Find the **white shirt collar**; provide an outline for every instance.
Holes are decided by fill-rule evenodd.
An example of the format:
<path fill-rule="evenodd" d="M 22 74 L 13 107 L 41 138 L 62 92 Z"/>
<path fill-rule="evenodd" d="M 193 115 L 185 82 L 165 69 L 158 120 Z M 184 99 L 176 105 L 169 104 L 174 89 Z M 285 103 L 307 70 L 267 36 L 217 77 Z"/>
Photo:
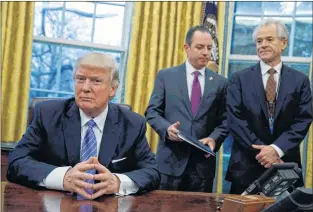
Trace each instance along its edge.
<path fill-rule="evenodd" d="M 93 118 L 93 119 L 100 131 L 101 133 L 103 130 L 104 126 L 108 112 L 108 105 L 103 112 L 97 116 Z M 86 124 L 87 124 L 88 121 L 92 119 L 92 117 L 91 117 L 86 114 L 80 109 L 79 109 L 81 120 L 81 127 L 82 127 Z"/>
<path fill-rule="evenodd" d="M 193 67 L 188 60 L 188 58 L 185 63 L 186 63 L 186 69 L 187 75 L 193 75 L 193 72 L 198 71 L 199 71 L 202 76 L 204 76 L 205 71 L 205 67 L 202 68 L 198 70 Z"/>
<path fill-rule="evenodd" d="M 281 62 L 275 66 L 273 67 L 270 66 L 261 60 L 260 63 L 260 64 L 262 75 L 263 76 L 268 73 L 267 72 L 270 68 L 274 68 L 277 72 L 279 76 L 280 75 L 282 67 L 282 62 Z"/>

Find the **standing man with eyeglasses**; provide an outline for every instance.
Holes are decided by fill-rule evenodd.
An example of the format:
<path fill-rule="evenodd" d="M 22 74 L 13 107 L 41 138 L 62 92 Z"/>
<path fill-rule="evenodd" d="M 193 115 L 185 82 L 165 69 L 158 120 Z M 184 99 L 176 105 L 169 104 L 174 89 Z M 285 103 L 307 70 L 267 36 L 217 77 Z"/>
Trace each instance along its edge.
<path fill-rule="evenodd" d="M 180 140 L 176 134 L 180 131 L 188 135 L 196 138 L 216 152 L 220 147 L 225 138 L 228 134 L 226 123 L 226 102 L 227 80 L 223 77 L 205 67 L 211 58 L 212 44 L 212 38 L 207 28 L 203 26 L 196 26 L 189 29 L 187 33 L 184 48 L 187 54 L 187 58 L 186 62 L 178 66 L 160 70 L 157 75 L 153 92 L 150 99 L 149 105 L 145 113 L 148 122 L 160 137 L 156 157 L 159 170 L 161 174 L 161 182 L 160 189 L 169 190 L 212 192 L 213 179 L 215 175 L 216 161 L 214 157 L 205 157 L 205 153 L 187 143 Z"/>
<path fill-rule="evenodd" d="M 300 147 L 300 143 L 305 137 L 312 121 L 312 98 L 309 79 L 306 75 L 289 67 L 282 63 L 281 58 L 282 53 L 286 49 L 288 41 L 288 32 L 284 24 L 279 21 L 269 19 L 263 21 L 260 25 L 256 27 L 253 33 L 253 38 L 256 43 L 256 47 L 260 62 L 253 66 L 233 74 L 230 80 L 227 97 L 227 105 L 228 127 L 234 139 L 231 156 L 227 173 L 226 180 L 232 182 L 230 193 L 236 194 L 240 194 L 269 167 L 274 163 L 281 162 L 296 162 L 301 168 Z M 302 176 L 295 186 L 303 186 L 303 181 Z"/>

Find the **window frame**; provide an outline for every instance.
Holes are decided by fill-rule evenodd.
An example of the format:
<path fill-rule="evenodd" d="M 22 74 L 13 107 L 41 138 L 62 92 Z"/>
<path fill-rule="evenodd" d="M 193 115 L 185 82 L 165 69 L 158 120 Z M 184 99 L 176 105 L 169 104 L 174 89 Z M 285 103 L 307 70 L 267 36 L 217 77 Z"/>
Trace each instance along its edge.
<path fill-rule="evenodd" d="M 43 36 L 33 36 L 33 43 L 52 44 L 57 45 L 61 47 L 66 47 L 81 48 L 89 50 L 103 51 L 107 52 L 116 53 L 120 53 L 119 77 L 120 81 L 119 88 L 117 92 L 115 97 L 117 102 L 124 103 L 124 92 L 126 71 L 128 55 L 128 51 L 130 39 L 131 26 L 132 22 L 132 15 L 134 4 L 133 2 L 127 2 L 123 5 L 112 2 L 94 2 L 94 11 L 92 19 L 92 28 L 91 41 L 87 42 L 75 40 L 69 40 L 62 38 L 55 38 Z M 97 4 L 102 4 L 118 6 L 124 7 L 124 12 L 122 32 L 121 42 L 121 46 L 109 45 L 102 44 L 98 43 L 93 43 L 94 34 L 95 30 L 95 13 Z M 37 88 L 31 88 L 30 86 L 30 91 L 36 91 L 55 94 L 55 95 L 62 94 L 74 94 L 71 92 L 56 90 L 52 90 Z M 59 88 L 60 86 L 61 72 L 61 61 L 60 59 L 56 65 L 57 69 L 56 82 L 56 87 Z M 63 2 L 62 23 L 64 20 L 64 14 L 65 2 Z M 62 58 L 62 50 L 60 56 Z M 31 64 L 32 67 L 32 61 Z"/>

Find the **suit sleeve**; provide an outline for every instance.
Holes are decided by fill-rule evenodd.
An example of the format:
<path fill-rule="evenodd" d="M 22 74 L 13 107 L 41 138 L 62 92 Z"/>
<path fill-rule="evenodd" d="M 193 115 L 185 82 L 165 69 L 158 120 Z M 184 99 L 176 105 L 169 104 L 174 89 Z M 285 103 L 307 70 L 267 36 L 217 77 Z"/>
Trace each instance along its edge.
<path fill-rule="evenodd" d="M 219 97 L 220 101 L 218 107 L 215 124 L 217 126 L 216 127 L 209 137 L 213 138 L 215 140 L 216 144 L 216 146 L 214 151 L 217 152 L 225 139 L 229 133 L 228 131 L 227 124 L 227 115 L 226 106 L 227 86 L 227 81 L 225 80 L 224 86 L 223 86 L 220 98 Z"/>
<path fill-rule="evenodd" d="M 164 118 L 165 102 L 165 89 L 163 75 L 164 71 L 159 71 L 156 78 L 153 91 L 146 111 L 145 114 L 147 121 L 153 129 L 157 132 L 161 139 L 161 141 L 165 141 L 165 138 L 167 134 L 167 130 L 168 128 L 171 124 Z"/>
<path fill-rule="evenodd" d="M 227 117 L 228 127 L 230 132 L 234 138 L 234 142 L 235 142 L 245 150 L 251 153 L 251 151 L 257 152 L 253 147 L 252 149 L 252 144 L 265 145 L 263 141 L 258 138 L 253 131 L 251 131 L 246 120 L 245 120 L 243 112 L 242 93 L 241 85 L 237 75 L 234 73 L 231 78 L 228 85 L 227 100 Z"/>
<path fill-rule="evenodd" d="M 40 108 L 38 104 L 34 110 L 34 119 L 24 135 L 15 148 L 10 154 L 9 157 L 7 175 L 7 179 L 12 182 L 32 187 L 36 187 L 47 177 L 49 173 L 57 167 L 43 162 L 39 162 L 42 154 L 41 148 L 45 139 L 45 130 L 42 125 Z"/>
<path fill-rule="evenodd" d="M 124 173 L 122 173 L 126 175 L 138 186 L 139 190 L 138 192 L 143 192 L 148 190 L 157 189 L 160 183 L 160 176 L 157 167 L 156 161 L 153 155 L 149 146 L 145 135 L 146 131 L 146 122 L 142 121 L 140 131 L 135 142 L 134 153 L 136 161 L 136 165 L 137 169 L 136 170 Z"/>
<path fill-rule="evenodd" d="M 279 136 L 273 144 L 277 145 L 284 153 L 286 153 L 299 145 L 306 135 L 312 121 L 312 98 L 309 79 L 306 77 L 301 86 L 300 94 L 300 98 L 299 102 L 298 109 L 294 118 L 293 124 L 291 124 L 289 128 Z"/>

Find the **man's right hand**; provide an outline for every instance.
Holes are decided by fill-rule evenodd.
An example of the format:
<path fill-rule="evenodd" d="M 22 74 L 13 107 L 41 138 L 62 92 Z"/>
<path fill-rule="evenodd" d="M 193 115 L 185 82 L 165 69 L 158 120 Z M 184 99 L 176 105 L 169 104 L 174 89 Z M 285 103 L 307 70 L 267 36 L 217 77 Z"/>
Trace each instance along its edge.
<path fill-rule="evenodd" d="M 87 190 L 85 189 L 92 189 L 94 185 L 83 181 L 86 180 L 94 180 L 94 175 L 86 173 L 85 174 L 86 171 L 91 169 L 95 169 L 94 157 L 90 157 L 89 160 L 76 164 L 73 168 L 69 169 L 66 173 L 63 180 L 63 184 L 64 190 L 72 192 L 76 192 L 76 193 L 81 195 L 87 199 L 91 199 L 93 197 L 85 191 Z"/>
<path fill-rule="evenodd" d="M 179 133 L 179 130 L 177 128 L 179 127 L 180 123 L 178 120 L 177 122 L 169 126 L 167 131 L 168 135 L 168 137 L 170 140 L 180 142 L 181 140 L 178 136 L 177 138 L 177 133 Z"/>

